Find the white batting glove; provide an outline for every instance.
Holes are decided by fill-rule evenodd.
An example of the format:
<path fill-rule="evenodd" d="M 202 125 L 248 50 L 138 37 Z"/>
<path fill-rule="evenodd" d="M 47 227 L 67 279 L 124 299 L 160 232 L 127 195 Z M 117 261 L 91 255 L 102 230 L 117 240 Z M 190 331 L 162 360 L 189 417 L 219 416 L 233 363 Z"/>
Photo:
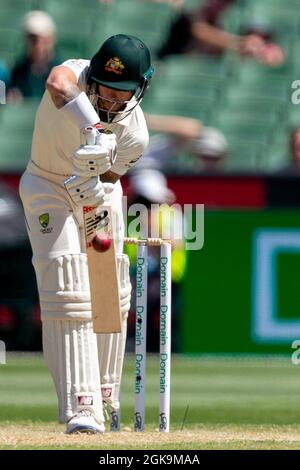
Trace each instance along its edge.
<path fill-rule="evenodd" d="M 100 205 L 104 203 L 107 197 L 105 191 L 101 182 L 98 176 L 95 176 L 91 178 L 87 178 L 76 176 L 70 176 L 64 183 L 66 189 L 69 195 L 73 201 L 77 206 L 90 206 L 95 207 Z"/>
<path fill-rule="evenodd" d="M 74 174 L 78 176 L 89 177 L 103 174 L 109 170 L 115 161 L 117 148 L 116 141 L 116 134 L 108 134 L 100 133 L 97 136 L 95 145 L 81 145 L 74 153 L 73 158 Z"/>
<path fill-rule="evenodd" d="M 112 183 L 108 183 L 109 182 L 105 183 L 102 183 L 105 194 L 105 200 L 108 201 L 110 197 L 110 194 L 113 192 L 114 188 L 115 185 Z"/>
<path fill-rule="evenodd" d="M 120 301 L 120 308 L 122 317 L 126 317 L 130 308 L 131 302 L 131 291 L 132 289 L 130 281 L 129 281 L 128 285 L 119 289 Z"/>
<path fill-rule="evenodd" d="M 131 285 L 129 271 L 129 259 L 127 255 L 123 254 L 117 254 L 117 261 L 119 276 L 119 289 L 120 303 L 122 318 L 126 319 L 128 312 L 130 308 L 132 286 Z"/>

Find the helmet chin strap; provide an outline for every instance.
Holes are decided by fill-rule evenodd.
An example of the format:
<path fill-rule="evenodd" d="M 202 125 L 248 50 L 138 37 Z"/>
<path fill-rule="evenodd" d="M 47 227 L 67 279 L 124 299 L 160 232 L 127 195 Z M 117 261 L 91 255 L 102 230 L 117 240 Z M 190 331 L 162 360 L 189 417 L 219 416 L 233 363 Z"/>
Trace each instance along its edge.
<path fill-rule="evenodd" d="M 138 95 L 139 96 L 133 95 L 129 101 L 122 102 L 125 106 L 117 111 L 112 110 L 115 105 L 121 103 L 121 102 L 108 99 L 98 94 L 96 91 L 97 84 L 88 85 L 87 94 L 92 105 L 102 121 L 109 123 L 115 122 L 119 122 L 124 119 L 134 110 L 137 105 L 141 102 L 147 88 L 147 81 L 145 81 Z M 112 103 L 110 109 L 102 108 L 99 104 L 99 100 L 104 100 L 108 102 Z"/>

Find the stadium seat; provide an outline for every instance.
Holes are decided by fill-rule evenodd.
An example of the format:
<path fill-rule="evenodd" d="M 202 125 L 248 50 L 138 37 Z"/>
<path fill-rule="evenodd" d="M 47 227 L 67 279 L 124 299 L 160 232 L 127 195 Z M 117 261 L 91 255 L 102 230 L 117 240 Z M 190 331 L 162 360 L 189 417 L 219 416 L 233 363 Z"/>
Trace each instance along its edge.
<path fill-rule="evenodd" d="M 284 128 L 274 134 L 272 141 L 267 150 L 266 156 L 265 167 L 265 171 L 277 171 L 284 168 L 288 162 L 287 160 L 289 151 L 289 134 L 288 130 L 285 126 Z"/>
<path fill-rule="evenodd" d="M 166 59 L 161 66 L 162 68 L 168 76 L 201 77 L 201 76 L 210 77 L 214 80 L 221 80 L 226 77 L 227 69 L 227 61 L 221 58 L 215 58 L 203 56 L 174 56 Z"/>
<path fill-rule="evenodd" d="M 8 104 L 4 106 L 0 118 L 0 145 L 1 149 L 0 162 L 0 171 L 22 171 L 25 167 L 29 159 L 30 153 L 32 136 L 36 111 L 38 104 L 37 100 L 28 99 L 19 104 Z"/>
<path fill-rule="evenodd" d="M 238 34 L 240 33 L 241 25 L 241 20 L 242 16 L 241 13 L 241 9 L 239 5 L 234 6 L 227 8 L 221 16 L 220 25 L 224 30 L 232 34 Z"/>
<path fill-rule="evenodd" d="M 0 58 L 5 62 L 8 67 L 11 67 L 21 53 L 23 49 L 23 43 L 21 34 L 19 30 L 17 29 L 0 28 Z"/>
<path fill-rule="evenodd" d="M 37 111 L 38 101 L 29 99 L 19 104 L 9 104 L 5 105 L 2 113 L 1 114 L 1 131 L 10 134 L 14 134 L 23 138 L 31 139 L 33 129 L 36 110 Z"/>
<path fill-rule="evenodd" d="M 245 2 L 243 10 L 244 13 L 250 16 L 259 16 L 262 20 L 266 19 L 270 21 L 273 20 L 274 22 L 282 20 L 287 20 L 296 19 L 300 17 L 299 5 L 296 0 L 292 1 L 274 0 L 267 0 L 261 1 L 255 0 L 253 1 Z"/>
<path fill-rule="evenodd" d="M 0 162 L 0 171 L 23 171 L 29 159 L 35 114 L 38 102 L 29 100 L 19 104 L 8 104 L 4 106 L 0 118 L 0 145 L 1 149 Z"/>
<path fill-rule="evenodd" d="M 258 119 L 254 119 L 250 117 L 245 113 L 243 116 L 242 114 L 236 115 L 235 113 L 231 114 L 225 109 L 224 111 L 220 111 L 216 114 L 214 113 L 211 115 L 210 124 L 221 129 L 224 133 L 226 137 L 241 140 L 246 140 L 258 142 L 266 144 L 270 141 L 270 135 L 276 124 L 272 123 L 270 120 Z"/>
<path fill-rule="evenodd" d="M 169 97 L 165 96 L 164 98 L 163 96 L 158 99 L 152 100 L 148 100 L 147 102 L 143 102 L 142 106 L 145 112 L 164 115 L 164 114 L 179 115 L 196 118 L 205 121 L 208 119 L 208 116 L 211 111 L 214 100 L 208 98 L 191 96 L 185 97 L 178 97 L 174 100 L 174 96 Z"/>
<path fill-rule="evenodd" d="M 95 11 L 97 8 L 101 8 L 101 3 L 97 0 L 84 0 L 84 2 L 81 0 L 69 0 L 66 3 L 69 9 L 79 9 L 83 7 L 84 6 L 89 10 Z M 43 7 L 45 10 L 50 5 L 52 6 L 49 8 L 59 8 L 61 5 L 62 9 L 66 8 L 61 0 L 29 0 L 32 1 L 36 1 L 40 3 L 40 7 Z"/>
<path fill-rule="evenodd" d="M 66 60 L 72 58 L 82 58 L 86 59 L 91 58 L 87 54 L 87 44 L 89 40 L 87 34 L 78 35 L 73 32 L 64 32 L 59 35 L 59 40 L 57 46 L 58 53 L 62 60 Z"/>
<path fill-rule="evenodd" d="M 266 147 L 263 143 L 255 142 L 245 139 L 229 138 L 228 140 L 229 144 L 228 155 L 227 159 L 225 163 L 225 169 L 229 171 L 246 172 L 255 172 L 259 168 L 263 168 L 263 160 L 265 157 L 265 151 Z"/>
<path fill-rule="evenodd" d="M 27 7 L 26 2 L 20 2 L 17 7 L 14 2 L 4 3 L 0 2 L 0 28 L 20 28 L 24 14 L 28 11 Z"/>
<path fill-rule="evenodd" d="M 91 34 L 93 29 L 93 22 L 96 11 L 92 9 L 86 8 L 83 4 L 79 7 L 72 7 L 71 9 L 69 3 L 65 3 L 61 2 L 57 3 L 56 1 L 48 1 L 45 6 L 46 11 L 51 15 L 57 27 L 58 33 L 58 39 L 60 33 L 71 32 L 76 33 L 82 36 L 82 34 Z"/>
<path fill-rule="evenodd" d="M 192 10 L 197 9 L 202 5 L 200 4 L 204 4 L 206 0 L 185 0 L 184 2 L 184 6 L 185 10 L 189 11 Z"/>
<path fill-rule="evenodd" d="M 228 89 L 235 90 L 231 93 L 234 95 L 240 94 L 246 96 L 252 96 L 272 99 L 286 101 L 290 95 L 290 82 L 285 79 L 272 79 L 263 77 L 259 79 L 252 81 L 250 80 L 245 82 L 241 81 L 234 81 L 234 87 L 231 86 L 231 81 L 229 80 L 227 81 Z M 225 87 L 224 88 L 224 93 L 228 93 Z"/>
<path fill-rule="evenodd" d="M 235 78 L 240 81 L 245 83 L 254 82 L 264 82 L 267 80 L 288 80 L 292 72 L 290 68 L 285 66 L 277 67 L 267 67 L 252 60 L 248 59 L 249 60 L 241 61 L 237 62 L 234 73 Z"/>
<path fill-rule="evenodd" d="M 164 37 L 174 14 L 174 10 L 167 3 L 145 2 L 141 2 L 137 0 L 116 0 L 113 4 L 107 7 L 106 12 L 104 12 L 105 22 L 103 20 L 103 12 L 96 14 L 94 26 L 95 30 L 99 29 L 100 25 L 105 27 L 108 36 L 118 33 L 130 34 L 138 37 L 144 41 L 148 46 L 154 58 L 154 56 Z"/>
<path fill-rule="evenodd" d="M 125 21 L 129 21 L 131 17 L 133 21 L 139 20 L 143 24 L 148 24 L 152 23 L 152 28 L 159 28 L 163 24 L 165 25 L 169 23 L 174 16 L 174 10 L 168 3 L 164 2 L 142 2 L 139 0 L 116 0 L 116 7 L 113 13 L 120 19 L 124 19 Z"/>
<path fill-rule="evenodd" d="M 290 104 L 288 107 L 288 116 L 287 120 L 290 127 L 300 127 L 300 102 L 299 104 L 295 104 L 291 103 Z"/>
<path fill-rule="evenodd" d="M 204 124 L 219 127 L 228 138 L 231 151 L 228 168 L 273 170 L 280 167 L 284 159 L 287 142 L 286 126 L 300 125 L 300 105 L 286 105 L 290 102 L 292 80 L 300 79 L 299 39 L 300 13 L 298 0 L 237 0 L 234 6 L 229 7 L 223 14 L 221 23 L 228 31 L 237 33 L 252 18 L 265 18 L 273 26 L 279 42 L 291 53 L 283 67 L 269 68 L 250 60 L 242 60 L 234 54 L 227 53 L 221 58 L 206 56 L 171 56 L 158 64 L 152 85 L 142 104 L 144 111 L 161 114 L 176 114 L 193 117 L 203 120 Z M 135 0 L 118 0 L 106 5 L 100 4 L 98 0 L 72 0 L 64 3 L 59 0 L 2 0 L 0 7 L 0 55 L 10 67 L 23 48 L 20 26 L 24 13 L 33 8 L 45 9 L 53 16 L 58 28 L 58 50 L 63 59 L 72 58 L 90 58 L 109 35 L 121 32 L 137 35 L 147 43 L 154 57 L 176 12 L 166 3 Z M 36 103 L 27 101 L 22 105 L 9 105 L 1 108 L 0 119 L 0 143 L 6 154 L 0 160 L 0 164 L 23 165 L 28 156 L 36 107 Z M 185 9 L 199 8 L 200 0 L 186 0 Z M 13 146 L 8 145 L 13 138 L 11 128 L 17 136 Z"/>
<path fill-rule="evenodd" d="M 0 145 L 1 149 L 0 162 L 0 171 L 6 172 L 15 171 L 19 172 L 24 170 L 29 160 L 30 155 L 31 143 L 31 137 L 23 138 L 14 132 L 6 134 L 2 128 L 0 130 Z"/>
<path fill-rule="evenodd" d="M 294 73 L 298 75 L 294 78 L 296 79 L 300 79 L 300 53 L 299 55 L 300 40 L 298 39 L 296 40 L 294 40 L 291 53 L 294 70 Z M 300 21 L 299 24 L 300 26 Z"/>
<path fill-rule="evenodd" d="M 225 119 L 229 120 L 234 120 L 234 122 L 240 123 L 244 121 L 245 119 L 250 121 L 252 127 L 252 122 L 265 123 L 263 127 L 268 129 L 278 125 L 282 122 L 283 118 L 280 113 L 272 112 L 270 110 L 256 109 L 254 107 L 249 109 L 245 108 L 244 109 L 226 108 L 216 108 L 211 115 L 211 119 L 215 122 L 219 123 L 219 117 L 220 109 L 222 113 L 226 115 Z M 286 121 L 286 119 L 283 120 Z"/>
<path fill-rule="evenodd" d="M 246 90 L 243 88 L 230 88 L 224 92 L 220 100 L 220 108 L 227 109 L 230 111 L 241 112 L 245 111 L 254 114 L 265 114 L 269 113 L 271 120 L 275 113 L 275 117 L 280 119 L 286 112 L 286 99 L 278 97 L 261 96 L 252 91 Z"/>
<path fill-rule="evenodd" d="M 153 85 L 154 92 L 156 97 L 174 97 L 174 99 L 180 98 L 189 97 L 202 97 L 207 98 L 212 100 L 216 98 L 220 89 L 216 85 L 207 80 L 198 80 L 196 83 L 193 79 L 190 83 L 188 80 L 176 83 L 171 83 L 167 80 L 163 80 L 161 83 Z"/>

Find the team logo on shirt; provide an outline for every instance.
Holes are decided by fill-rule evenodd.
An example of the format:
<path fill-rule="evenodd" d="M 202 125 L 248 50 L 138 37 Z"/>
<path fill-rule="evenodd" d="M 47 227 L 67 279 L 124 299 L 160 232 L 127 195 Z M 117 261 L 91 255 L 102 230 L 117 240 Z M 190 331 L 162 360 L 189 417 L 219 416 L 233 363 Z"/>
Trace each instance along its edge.
<path fill-rule="evenodd" d="M 39 222 L 42 227 L 42 229 L 40 229 L 40 232 L 44 234 L 47 233 L 51 233 L 53 229 L 52 227 L 48 227 L 50 218 L 49 215 L 49 213 L 44 213 L 39 216 Z"/>
<path fill-rule="evenodd" d="M 114 57 L 110 59 L 109 59 L 105 65 L 105 70 L 111 72 L 112 72 L 118 75 L 122 75 L 123 71 L 124 67 L 125 68 L 121 61 L 118 57 Z"/>
<path fill-rule="evenodd" d="M 132 160 L 125 164 L 125 165 L 127 168 L 131 168 L 132 164 L 133 165 L 140 159 L 141 155 L 135 159 Z"/>
<path fill-rule="evenodd" d="M 43 228 L 47 228 L 47 227 L 49 223 L 49 213 L 44 213 L 39 216 L 39 220 L 40 224 Z"/>

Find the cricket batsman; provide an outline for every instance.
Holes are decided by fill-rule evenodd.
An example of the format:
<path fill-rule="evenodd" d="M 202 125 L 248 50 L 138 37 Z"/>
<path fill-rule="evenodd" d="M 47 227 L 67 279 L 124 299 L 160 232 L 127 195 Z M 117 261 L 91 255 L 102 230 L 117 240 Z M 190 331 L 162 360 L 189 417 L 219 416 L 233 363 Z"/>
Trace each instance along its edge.
<path fill-rule="evenodd" d="M 106 40 L 91 60 L 71 59 L 52 69 L 46 84 L 46 89 L 37 112 L 33 137 L 31 159 L 20 181 L 20 193 L 24 208 L 28 231 L 33 252 L 33 262 L 37 279 L 41 310 L 44 356 L 52 376 L 58 397 L 60 423 L 66 423 L 66 433 L 104 433 L 106 412 L 118 411 L 120 386 L 125 349 L 127 316 L 130 305 L 131 289 L 128 258 L 123 252 L 123 240 L 122 189 L 119 179 L 140 158 L 148 143 L 148 132 L 140 103 L 150 83 L 153 72 L 149 51 L 146 45 L 136 37 L 118 34 Z M 117 216 L 116 246 L 122 320 L 122 332 L 117 334 L 105 334 L 97 335 L 93 332 L 89 285 L 82 210 L 82 206 L 98 206 L 109 201 Z M 86 145 L 82 140 L 82 130 L 88 126 L 99 127 L 100 123 L 105 131 L 94 145 Z M 76 175 L 67 186 L 63 183 L 72 175 Z"/>

